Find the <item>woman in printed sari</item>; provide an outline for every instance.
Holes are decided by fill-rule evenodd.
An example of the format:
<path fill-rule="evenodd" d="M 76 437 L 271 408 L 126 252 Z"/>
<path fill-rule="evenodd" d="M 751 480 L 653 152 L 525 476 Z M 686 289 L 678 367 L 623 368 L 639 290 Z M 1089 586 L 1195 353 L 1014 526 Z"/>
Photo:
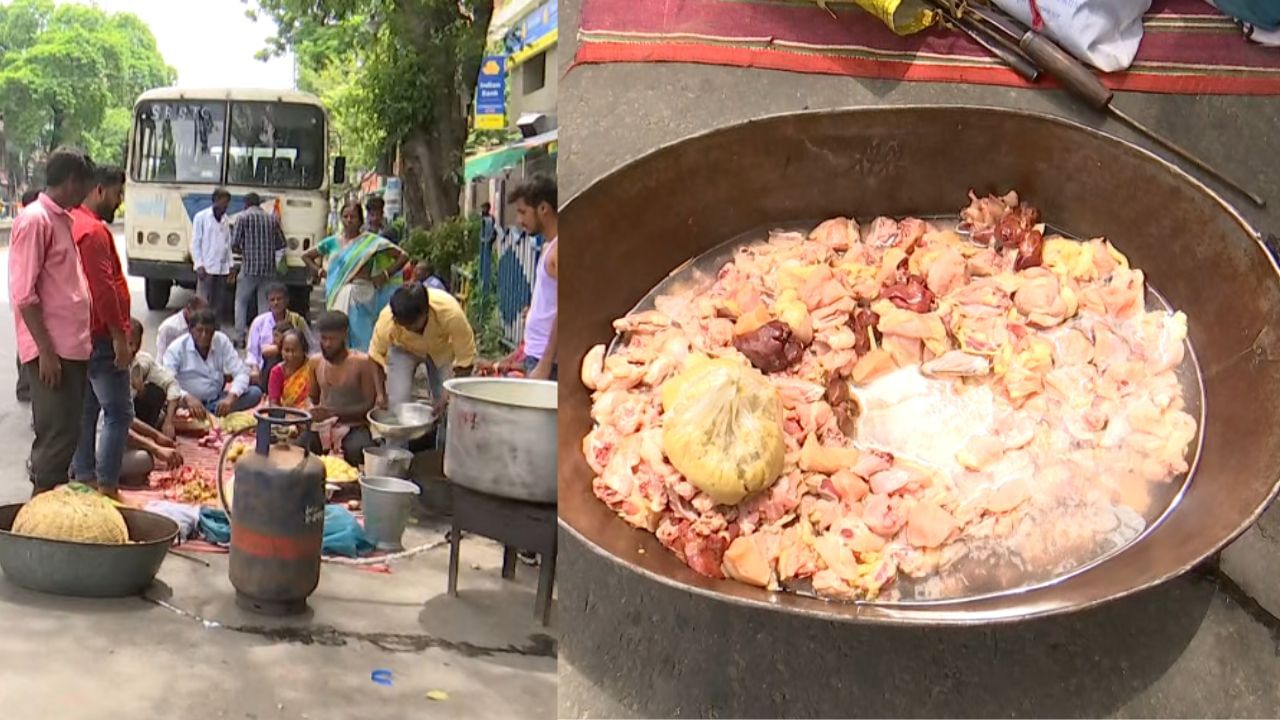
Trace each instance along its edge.
<path fill-rule="evenodd" d="M 409 259 L 403 250 L 383 237 L 363 230 L 363 209 L 356 200 L 345 203 L 341 213 L 342 231 L 325 239 L 303 256 L 304 261 L 314 273 L 325 280 L 326 309 L 346 313 L 350 321 L 349 344 L 351 348 L 367 353 L 378 315 L 387 305 L 393 292 L 403 281 L 402 272 Z M 328 262 L 324 268 L 318 263 L 326 257 Z"/>
<path fill-rule="evenodd" d="M 287 329 L 284 334 L 281 343 L 282 360 L 271 369 L 268 384 L 268 395 L 270 405 L 304 410 L 310 408 L 311 381 L 313 376 L 310 363 L 308 341 L 305 335 L 294 329 Z"/>

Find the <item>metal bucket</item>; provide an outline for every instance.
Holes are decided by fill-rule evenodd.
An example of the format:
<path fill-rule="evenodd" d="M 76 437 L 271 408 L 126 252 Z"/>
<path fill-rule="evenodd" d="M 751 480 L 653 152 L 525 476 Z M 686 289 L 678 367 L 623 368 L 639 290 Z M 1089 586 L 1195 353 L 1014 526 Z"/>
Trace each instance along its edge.
<path fill-rule="evenodd" d="M 445 382 L 444 387 L 449 396 L 447 421 L 449 426 L 444 457 L 444 474 L 452 482 L 475 491 L 521 501 L 540 503 L 556 503 L 557 433 L 557 386 L 556 382 L 507 378 L 457 378 Z"/>
<path fill-rule="evenodd" d="M 376 477 L 386 477 L 403 479 L 408 478 L 413 459 L 413 454 L 407 450 L 390 447 L 372 447 L 364 450 L 364 472 L 367 476 Z"/>
<path fill-rule="evenodd" d="M 1025 112 L 976 107 L 930 106 L 870 108 L 780 115 L 722 128 L 658 149 L 599 180 L 567 203 L 561 213 L 563 235 L 586 238 L 601 227 L 622 228 L 609 242 L 562 258 L 563 272 L 576 280 L 560 288 L 562 305 L 575 309 L 561 318 L 558 350 L 572 377 L 561 384 L 559 519 L 566 528 L 602 556 L 674 588 L 745 606 L 836 620 L 902 624 L 977 624 L 1016 620 L 1088 608 L 1162 583 L 1210 557 L 1251 524 L 1276 495 L 1280 445 L 1271 435 L 1280 417 L 1280 286 L 1275 263 L 1244 218 L 1200 182 L 1142 148 L 1069 121 Z M 857 218 L 954 215 L 971 189 L 980 195 L 1014 189 L 1063 231 L 1077 237 L 1108 236 L 1173 306 L 1186 312 L 1205 387 L 1203 443 L 1184 495 L 1145 536 L 1108 560 L 1049 585 L 992 597 L 924 605 L 832 602 L 796 594 L 774 592 L 696 574 L 648 533 L 631 528 L 592 494 L 592 473 L 582 455 L 582 439 L 591 427 L 590 396 L 576 373 L 587 350 L 614 337 L 613 324 L 670 273 L 719 244 L 747 233 L 843 215 Z"/>
<path fill-rule="evenodd" d="M 129 545 L 105 545 L 36 538 L 9 532 L 23 503 L 0 506 L 0 567 L 9 581 L 27 589 L 60 595 L 95 598 L 125 597 L 140 594 L 150 586 L 179 530 L 177 523 L 161 515 L 131 508 L 119 508 L 128 529 Z"/>
<path fill-rule="evenodd" d="M 412 498 L 420 493 L 419 487 L 412 482 L 390 477 L 370 477 L 361 478 L 361 505 L 364 517 L 364 531 L 369 540 L 375 544 L 378 550 L 397 551 L 404 549 L 401 540 L 408 521 Z"/>

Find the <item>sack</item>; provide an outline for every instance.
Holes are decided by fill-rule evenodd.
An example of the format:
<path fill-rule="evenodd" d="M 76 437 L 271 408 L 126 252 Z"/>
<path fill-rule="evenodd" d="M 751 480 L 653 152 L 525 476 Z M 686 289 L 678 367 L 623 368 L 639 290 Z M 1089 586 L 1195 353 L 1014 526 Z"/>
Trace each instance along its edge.
<path fill-rule="evenodd" d="M 782 401 L 777 389 L 755 368 L 732 360 L 692 358 L 684 370 L 662 386 L 662 401 L 664 410 L 663 449 L 671 463 L 692 484 L 721 504 L 736 504 L 749 495 L 771 485 L 782 472 L 785 453 Z"/>
<path fill-rule="evenodd" d="M 1132 64 L 1143 35 L 1142 17 L 1151 6 L 1150 0 L 993 0 L 994 4 L 1026 25 L 1042 33 L 1064 48 L 1067 52 L 1104 72 L 1121 71 Z M 1037 28 L 1037 19 L 1043 24 Z"/>

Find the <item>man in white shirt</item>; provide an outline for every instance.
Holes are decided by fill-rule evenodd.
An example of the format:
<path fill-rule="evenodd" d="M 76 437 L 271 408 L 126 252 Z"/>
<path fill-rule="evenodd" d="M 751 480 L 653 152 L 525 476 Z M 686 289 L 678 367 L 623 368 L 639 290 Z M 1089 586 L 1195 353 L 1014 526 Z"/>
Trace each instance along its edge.
<path fill-rule="evenodd" d="M 197 292 L 219 316 L 223 312 L 232 264 L 231 234 L 227 213 L 231 198 L 230 193 L 223 188 L 213 190 L 211 206 L 197 213 L 193 219 L 193 232 L 191 244 L 191 253 L 194 269 L 197 275 Z"/>
<path fill-rule="evenodd" d="M 168 318 L 161 323 L 157 331 L 156 358 L 163 359 L 169 346 L 175 341 L 188 334 L 190 322 L 194 314 L 208 307 L 208 303 L 200 295 L 196 294 L 189 299 L 183 309 Z"/>
<path fill-rule="evenodd" d="M 231 341 L 225 334 L 217 330 L 218 322 L 210 309 L 206 308 L 193 314 L 189 334 L 170 345 L 163 359 L 163 365 L 176 379 L 181 391 L 182 402 L 196 419 L 202 419 L 211 413 L 221 417 L 233 412 L 248 410 L 258 405 L 264 395 L 260 388 L 250 385 L 250 374 Z M 230 386 L 226 384 L 227 376 L 231 378 Z"/>

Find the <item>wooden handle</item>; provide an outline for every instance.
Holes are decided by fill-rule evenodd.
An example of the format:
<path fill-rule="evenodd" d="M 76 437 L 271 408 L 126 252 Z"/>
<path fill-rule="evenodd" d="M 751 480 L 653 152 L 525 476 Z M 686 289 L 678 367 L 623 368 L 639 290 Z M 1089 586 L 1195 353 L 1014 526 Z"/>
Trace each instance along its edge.
<path fill-rule="evenodd" d="M 1102 84 L 1095 74 L 1082 63 L 1067 53 L 1047 38 L 1033 32 L 1028 32 L 1020 39 L 1019 46 L 1026 55 L 1042 69 L 1061 82 L 1067 90 L 1080 97 L 1096 109 L 1103 110 L 1108 106 L 1113 96 L 1112 92 Z"/>

